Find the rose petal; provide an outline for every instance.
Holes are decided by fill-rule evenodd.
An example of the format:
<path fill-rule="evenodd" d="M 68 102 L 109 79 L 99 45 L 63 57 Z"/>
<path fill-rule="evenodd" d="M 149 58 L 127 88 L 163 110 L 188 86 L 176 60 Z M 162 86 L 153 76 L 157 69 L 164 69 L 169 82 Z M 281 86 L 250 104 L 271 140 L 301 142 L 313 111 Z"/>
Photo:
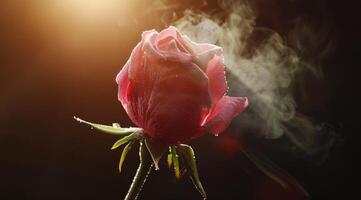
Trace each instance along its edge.
<path fill-rule="evenodd" d="M 118 99 L 121 103 L 126 112 L 132 121 L 137 124 L 137 121 L 133 111 L 130 106 L 131 106 L 128 98 L 131 90 L 131 84 L 128 77 L 129 67 L 129 60 L 126 64 L 118 74 L 116 77 L 116 81 L 118 85 Z"/>
<path fill-rule="evenodd" d="M 248 99 L 245 97 L 235 97 L 223 96 L 223 98 L 218 102 L 210 113 L 205 120 L 202 126 L 203 127 L 209 132 L 214 134 L 218 134 L 224 131 L 229 125 L 233 118 L 237 116 L 239 113 L 243 112 L 248 105 Z"/>
<path fill-rule="evenodd" d="M 139 42 L 133 50 L 129 59 L 126 64 L 117 76 L 116 80 L 118 84 L 118 98 L 121 102 L 125 110 L 130 118 L 135 124 L 139 126 L 139 121 L 136 108 L 132 106 L 133 102 L 130 102 L 129 98 L 132 92 L 132 80 L 136 80 L 136 77 L 140 77 L 142 73 L 144 73 L 143 65 L 144 65 L 143 55 L 142 48 L 142 42 Z M 151 30 L 143 33 L 143 35 L 148 34 L 152 34 Z"/>
<path fill-rule="evenodd" d="M 161 48 L 163 49 L 158 49 L 159 52 L 162 53 L 162 54 L 166 60 L 178 62 L 183 63 L 188 63 L 192 62 L 192 55 L 191 55 L 188 53 L 183 52 L 179 49 L 178 44 L 175 40 L 171 40 L 166 44 L 163 45 L 165 46 Z"/>
<path fill-rule="evenodd" d="M 194 62 L 204 71 L 206 71 L 209 61 L 215 56 L 213 55 L 218 55 L 220 56 L 224 53 L 221 47 L 215 45 L 203 43 L 196 43 L 190 40 L 187 36 L 183 35 L 182 34 L 182 39 L 187 50 L 193 55 L 194 55 Z"/>
<path fill-rule="evenodd" d="M 159 47 L 163 46 L 163 45 L 168 43 L 171 41 L 175 41 L 180 51 L 186 53 L 191 53 L 185 48 L 184 44 L 183 37 L 174 26 L 169 26 L 168 28 L 161 31 L 157 37 L 156 42 L 157 40 L 156 46 Z"/>
<path fill-rule="evenodd" d="M 130 82 L 128 78 L 128 76 L 129 60 L 122 69 L 117 75 L 116 77 L 116 81 L 118 85 L 118 99 L 122 104 L 123 106 L 127 104 L 128 104 L 128 100 L 127 96 L 129 87 L 130 86 Z"/>
<path fill-rule="evenodd" d="M 213 58 L 208 64 L 208 66 L 206 70 L 206 75 L 208 76 L 209 82 L 209 90 L 212 103 L 213 107 L 223 96 L 227 90 L 227 86 L 225 78 L 225 68 L 223 62 L 223 57 L 216 55 L 215 54 Z"/>
<path fill-rule="evenodd" d="M 142 44 L 141 42 L 137 44 L 137 45 L 133 50 L 128 61 L 129 63 L 128 76 L 130 80 L 134 79 L 134 77 L 137 77 L 137 73 L 141 73 L 142 72 L 143 62 L 143 55 L 142 48 Z"/>
<path fill-rule="evenodd" d="M 185 65 L 184 64 L 173 62 L 162 63 L 162 65 L 153 62 L 152 67 L 154 69 L 152 82 L 147 82 L 146 85 L 152 85 L 152 92 L 150 96 L 147 100 L 143 100 L 148 107 L 143 114 L 145 125 L 144 127 L 153 138 L 157 138 L 167 143 L 175 143 L 182 142 L 194 135 L 200 127 L 199 125 L 202 119 L 203 108 L 208 107 L 208 80 L 203 71 L 193 64 Z"/>
<path fill-rule="evenodd" d="M 222 56 L 223 52 L 222 48 L 221 47 L 209 44 L 199 44 L 198 47 L 198 56 L 199 62 L 200 67 L 204 68 L 203 70 L 207 70 L 203 67 L 206 67 L 210 64 L 208 64 L 215 55 Z M 223 61 L 222 62 L 223 64 Z"/>
<path fill-rule="evenodd" d="M 143 33 L 142 35 L 142 39 L 141 44 L 142 42 L 142 51 L 143 49 L 144 53 L 148 53 L 153 55 L 157 57 L 159 58 L 157 59 L 165 59 L 164 55 L 157 49 L 156 44 L 155 46 L 157 39 L 157 35 L 158 37 L 159 33 L 153 30 L 147 33 Z"/>
<path fill-rule="evenodd" d="M 180 62 L 184 63 L 191 62 L 193 57 L 184 46 L 180 34 L 175 27 L 171 26 L 170 27 L 160 32 L 157 37 L 154 45 L 161 54 L 168 60 Z"/>
<path fill-rule="evenodd" d="M 157 38 L 157 41 L 161 43 L 162 42 L 166 42 L 168 38 L 169 39 L 173 39 L 177 40 L 178 34 L 179 34 L 177 30 L 174 26 L 169 26 L 169 27 L 165 29 L 160 32 Z"/>

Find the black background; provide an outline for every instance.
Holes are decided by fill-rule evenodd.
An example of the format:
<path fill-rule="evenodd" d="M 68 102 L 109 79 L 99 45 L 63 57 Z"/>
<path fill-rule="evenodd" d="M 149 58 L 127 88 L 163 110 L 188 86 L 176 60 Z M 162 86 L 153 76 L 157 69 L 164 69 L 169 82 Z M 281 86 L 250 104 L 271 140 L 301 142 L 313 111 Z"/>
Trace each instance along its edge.
<path fill-rule="evenodd" d="M 141 11 L 147 4 L 134 4 L 133 14 L 138 20 L 137 24 L 130 22 L 123 26 L 116 26 L 117 21 L 103 21 L 99 18 L 85 25 L 70 13 L 62 18 L 40 6 L 44 3 L 49 5 L 52 1 L 22 1 L 18 0 L 0 2 L 0 186 L 0 199 L 122 199 L 130 184 L 139 159 L 135 150 L 128 155 L 122 175 L 118 175 L 117 168 L 120 151 L 110 151 L 110 147 L 115 140 L 112 136 L 104 135 L 79 124 L 71 118 L 76 115 L 91 121 L 107 124 L 118 122 L 124 126 L 131 126 L 130 122 L 116 97 L 115 76 L 128 57 L 131 50 L 140 39 L 140 33 L 147 29 L 164 27 L 159 18 L 148 16 Z M 288 167 L 289 172 L 299 180 L 310 194 L 311 199 L 349 199 L 359 188 L 357 166 L 359 138 L 359 119 L 358 78 L 360 35 L 360 7 L 355 1 L 299 0 L 260 0 L 256 5 L 258 17 L 257 25 L 269 27 L 282 34 L 287 32 L 283 22 L 301 16 L 307 16 L 315 24 L 328 23 L 329 36 L 335 44 L 334 49 L 322 63 L 324 77 L 314 85 L 310 86 L 309 94 L 314 97 L 314 104 L 299 106 L 300 111 L 318 119 L 337 125 L 341 136 L 325 163 L 317 168 Z M 192 143 L 197 154 L 200 174 L 210 199 L 302 199 L 297 193 L 284 190 L 258 173 L 248 174 L 244 168 L 253 168 L 242 155 L 227 156 L 214 145 L 218 137 L 204 137 Z M 141 195 L 140 199 L 201 199 L 190 180 L 186 178 L 176 181 L 171 172 L 163 161 L 162 170 L 152 173 Z M 200 1 L 183 1 L 179 10 L 189 7 L 211 12 L 218 9 L 217 2 L 210 2 L 204 7 Z M 121 10 L 111 18 L 116 19 L 124 17 Z M 67 35 L 68 40 L 62 40 Z"/>

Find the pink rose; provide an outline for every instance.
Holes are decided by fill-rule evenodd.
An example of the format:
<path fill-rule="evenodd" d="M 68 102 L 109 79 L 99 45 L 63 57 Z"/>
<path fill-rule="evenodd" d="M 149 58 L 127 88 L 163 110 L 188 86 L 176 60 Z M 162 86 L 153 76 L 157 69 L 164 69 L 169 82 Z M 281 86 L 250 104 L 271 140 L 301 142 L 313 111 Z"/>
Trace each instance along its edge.
<path fill-rule="evenodd" d="M 144 129 L 144 133 L 147 137 L 170 144 L 177 144 L 203 135 L 207 133 L 219 134 L 228 127 L 232 119 L 245 110 L 248 105 L 247 97 L 234 97 L 224 96 L 227 90 L 222 48 L 211 44 L 199 43 L 192 42 L 187 36 L 180 34 L 176 28 L 172 26 L 159 33 L 155 30 L 145 31 L 142 35 L 142 39 L 133 50 L 129 59 L 116 78 L 118 86 L 118 99 L 133 122 L 138 126 Z"/>

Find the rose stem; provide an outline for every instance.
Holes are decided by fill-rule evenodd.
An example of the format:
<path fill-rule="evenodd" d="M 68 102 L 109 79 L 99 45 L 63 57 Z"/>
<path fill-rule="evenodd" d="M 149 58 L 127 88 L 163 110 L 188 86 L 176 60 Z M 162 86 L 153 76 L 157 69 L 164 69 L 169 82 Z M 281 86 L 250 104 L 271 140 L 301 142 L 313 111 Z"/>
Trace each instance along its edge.
<path fill-rule="evenodd" d="M 139 151 L 140 163 L 136 173 L 133 179 L 133 181 L 124 200 L 136 200 L 148 176 L 154 165 L 154 164 L 150 155 L 147 151 L 147 149 L 143 143 L 144 142 L 140 142 L 140 147 Z"/>

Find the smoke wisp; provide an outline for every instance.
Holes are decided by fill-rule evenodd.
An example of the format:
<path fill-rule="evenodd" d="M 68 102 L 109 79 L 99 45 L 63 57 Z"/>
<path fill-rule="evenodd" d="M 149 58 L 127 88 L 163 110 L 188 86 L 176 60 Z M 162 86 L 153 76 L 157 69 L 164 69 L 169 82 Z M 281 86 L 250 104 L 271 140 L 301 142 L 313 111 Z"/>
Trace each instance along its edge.
<path fill-rule="evenodd" d="M 215 44 L 221 46 L 224 52 L 226 68 L 228 72 L 227 80 L 230 87 L 229 93 L 248 97 L 250 101 L 249 112 L 245 114 L 239 122 L 239 126 L 251 128 L 256 135 L 263 138 L 278 138 L 284 135 L 297 147 L 307 154 L 315 154 L 331 145 L 333 140 L 331 135 L 325 138 L 321 133 L 321 127 L 314 124 L 305 117 L 297 113 L 294 98 L 294 84 L 297 80 L 298 74 L 307 72 L 316 75 L 320 75 L 320 70 L 317 66 L 307 62 L 297 54 L 293 48 L 289 47 L 281 35 L 271 29 L 256 26 L 256 16 L 250 5 L 245 2 L 222 1 L 219 6 L 224 10 L 220 14 L 210 15 L 197 11 L 187 10 L 182 18 L 179 19 L 173 24 L 183 33 L 195 41 Z M 297 32 L 293 30 L 292 35 L 298 50 L 305 48 L 297 37 Z"/>

